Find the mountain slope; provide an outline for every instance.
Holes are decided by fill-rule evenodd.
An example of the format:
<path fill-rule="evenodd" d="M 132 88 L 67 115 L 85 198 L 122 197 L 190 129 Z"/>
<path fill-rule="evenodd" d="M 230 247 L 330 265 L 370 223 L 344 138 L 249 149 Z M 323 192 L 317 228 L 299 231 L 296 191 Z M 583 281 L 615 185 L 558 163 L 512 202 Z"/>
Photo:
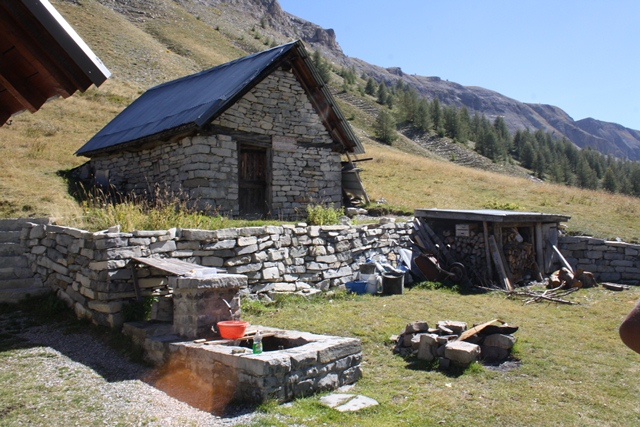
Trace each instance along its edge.
<path fill-rule="evenodd" d="M 633 160 L 640 160 L 640 132 L 616 124 L 599 121 L 592 118 L 575 121 L 560 108 L 548 105 L 523 103 L 485 88 L 465 86 L 439 78 L 406 74 L 398 67 L 386 69 L 343 54 L 334 32 L 283 11 L 277 0 L 97 0 L 92 1 L 58 0 L 58 7 L 82 7 L 106 18 L 101 25 L 131 25 L 136 27 L 139 35 L 130 40 L 104 40 L 97 37 L 95 43 L 90 43 L 114 72 L 114 78 L 120 78 L 144 88 L 163 81 L 219 64 L 246 54 L 262 50 L 269 46 L 299 39 L 305 42 L 311 50 L 320 50 L 326 58 L 339 67 L 353 67 L 359 75 L 364 74 L 391 85 L 400 80 L 430 99 L 437 97 L 444 105 L 467 106 L 471 113 L 478 112 L 491 120 L 502 115 L 511 133 L 518 129 L 540 129 L 568 139 L 581 148 L 591 147 L 603 153 Z M 82 34 L 103 36 L 131 34 L 127 31 L 98 31 L 95 20 L 78 19 L 73 25 L 80 28 Z M 116 46 L 121 49 L 101 51 L 102 46 Z"/>

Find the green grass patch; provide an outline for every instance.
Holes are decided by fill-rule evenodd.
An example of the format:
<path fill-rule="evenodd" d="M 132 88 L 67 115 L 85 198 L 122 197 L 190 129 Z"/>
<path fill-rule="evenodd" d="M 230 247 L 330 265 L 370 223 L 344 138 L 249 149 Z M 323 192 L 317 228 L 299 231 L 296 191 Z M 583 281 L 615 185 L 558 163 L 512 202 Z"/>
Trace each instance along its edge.
<path fill-rule="evenodd" d="M 640 422 L 640 413 L 635 402 L 640 386 L 634 379 L 638 373 L 637 355 L 625 347 L 618 338 L 617 327 L 640 294 L 638 290 L 625 293 L 616 293 L 597 288 L 579 291 L 571 297 L 581 305 L 523 304 L 519 301 L 509 300 L 499 293 L 461 295 L 448 289 L 426 289 L 415 287 L 400 295 L 389 296 L 351 295 L 345 298 L 287 299 L 258 310 L 243 310 L 243 318 L 254 324 L 359 338 L 363 346 L 363 377 L 351 392 L 376 399 L 381 405 L 361 412 L 343 414 L 319 405 L 319 396 L 298 399 L 292 405 L 282 406 L 271 403 L 262 406 L 263 416 L 252 425 L 305 425 L 386 426 L 409 425 L 489 426 L 504 425 L 552 426 L 573 425 L 590 426 L 613 425 L 634 425 Z M 433 325 L 439 320 L 462 320 L 471 326 L 496 317 L 518 327 L 516 346 L 512 354 L 520 363 L 515 369 L 499 370 L 489 369 L 480 364 L 473 364 L 461 371 L 440 371 L 435 365 L 413 360 L 405 360 L 393 353 L 393 342 L 388 338 L 401 332 L 407 323 L 422 319 Z"/>

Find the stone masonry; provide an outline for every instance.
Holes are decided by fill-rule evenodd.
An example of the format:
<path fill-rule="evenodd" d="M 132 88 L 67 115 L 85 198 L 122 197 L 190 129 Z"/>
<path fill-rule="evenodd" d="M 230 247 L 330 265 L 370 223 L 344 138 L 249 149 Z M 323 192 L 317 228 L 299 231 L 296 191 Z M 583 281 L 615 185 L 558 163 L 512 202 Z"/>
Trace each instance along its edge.
<path fill-rule="evenodd" d="M 272 217 L 284 219 L 298 217 L 309 203 L 321 203 L 339 208 L 342 199 L 340 154 L 331 150 L 333 142 L 301 86 L 291 72 L 279 70 L 268 76 L 212 123 L 216 133 L 189 136 L 137 150 L 104 154 L 93 158 L 89 164 L 96 176 L 108 174 L 109 183 L 124 193 L 153 194 L 156 186 L 186 200 L 197 200 L 197 206 L 210 212 L 215 211 L 227 216 L 237 215 L 239 210 L 238 157 L 238 144 L 245 142 L 242 137 L 243 133 L 265 137 L 270 141 L 271 182 L 269 182 Z"/>
<path fill-rule="evenodd" d="M 26 223 L 37 223 L 48 224 L 52 222 L 49 218 L 22 218 L 18 219 L 0 219 L 0 303 L 15 303 L 28 296 L 37 296 L 51 291 L 42 281 L 39 275 L 35 274 L 30 267 L 28 259 L 25 253 L 25 248 L 20 243 L 21 230 Z"/>
<path fill-rule="evenodd" d="M 393 262 L 397 248 L 409 246 L 410 223 L 400 223 L 384 218 L 379 223 L 355 226 L 307 226 L 303 224 L 215 230 L 178 229 L 124 233 L 90 232 L 72 228 L 46 224 L 27 224 L 21 234 L 31 268 L 41 277 L 45 285 L 57 292 L 58 297 L 74 308 L 78 317 L 86 317 L 98 324 L 120 327 L 124 320 L 123 306 L 135 298 L 131 271 L 128 265 L 132 257 L 171 257 L 201 265 L 226 269 L 228 273 L 245 275 L 248 279 L 248 288 L 245 292 L 257 293 L 270 292 L 317 292 L 339 287 L 354 279 L 360 265 L 375 254 L 383 254 Z M 150 296 L 153 290 L 167 285 L 167 278 L 157 275 L 150 269 L 141 269 L 138 274 L 142 296 Z"/>
<path fill-rule="evenodd" d="M 616 282 L 640 285 L 640 244 L 636 244 L 579 236 L 564 236 L 559 238 L 558 246 L 565 257 L 575 270 L 579 268 L 593 273 L 599 282 Z"/>

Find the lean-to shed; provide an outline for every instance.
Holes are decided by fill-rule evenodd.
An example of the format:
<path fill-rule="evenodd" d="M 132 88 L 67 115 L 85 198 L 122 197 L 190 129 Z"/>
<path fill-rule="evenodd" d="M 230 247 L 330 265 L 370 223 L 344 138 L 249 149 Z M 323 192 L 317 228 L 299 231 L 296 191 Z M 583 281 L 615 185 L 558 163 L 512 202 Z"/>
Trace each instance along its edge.
<path fill-rule="evenodd" d="M 208 70 L 159 85 L 148 90 L 117 116 L 81 148 L 75 154 L 91 158 L 85 167 L 98 183 L 113 185 L 119 192 L 142 194 L 159 186 L 198 202 L 198 207 L 230 216 L 292 218 L 303 212 L 308 203 L 320 203 L 340 207 L 342 200 L 341 155 L 345 153 L 362 154 L 364 149 L 340 110 L 301 42 L 296 41 L 235 60 Z"/>
<path fill-rule="evenodd" d="M 427 246 L 437 245 L 442 254 L 451 261 L 461 262 L 466 268 L 471 280 L 477 284 L 483 284 L 494 281 L 501 282 L 508 288 L 514 284 L 529 280 L 535 280 L 555 270 L 557 259 L 557 252 L 554 248 L 558 243 L 558 237 L 561 224 L 569 220 L 570 216 L 558 214 L 496 210 L 457 210 L 435 209 L 416 209 L 414 213 L 416 220 L 416 233 Z"/>

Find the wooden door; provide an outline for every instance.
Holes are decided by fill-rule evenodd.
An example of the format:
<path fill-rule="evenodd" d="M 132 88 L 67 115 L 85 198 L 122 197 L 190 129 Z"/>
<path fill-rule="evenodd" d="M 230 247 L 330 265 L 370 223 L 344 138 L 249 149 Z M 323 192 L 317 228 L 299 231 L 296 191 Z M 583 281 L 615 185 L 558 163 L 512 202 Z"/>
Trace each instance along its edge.
<path fill-rule="evenodd" d="M 240 145 L 239 150 L 239 204 L 240 216 L 247 218 L 263 218 L 269 213 L 270 209 L 268 190 L 269 173 L 268 150 L 264 148 L 246 145 Z"/>

